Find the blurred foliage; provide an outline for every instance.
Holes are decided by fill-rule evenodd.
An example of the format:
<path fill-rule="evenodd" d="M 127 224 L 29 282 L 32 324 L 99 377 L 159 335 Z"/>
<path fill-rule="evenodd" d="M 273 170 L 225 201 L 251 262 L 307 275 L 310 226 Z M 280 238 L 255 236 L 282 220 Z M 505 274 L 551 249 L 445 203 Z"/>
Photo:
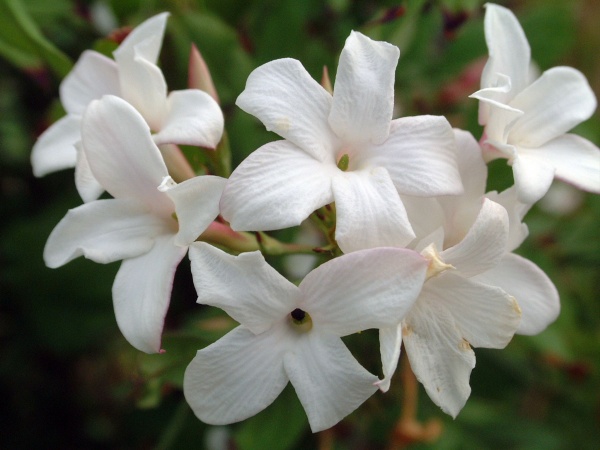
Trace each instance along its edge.
<path fill-rule="evenodd" d="M 179 267 L 163 344 L 166 355 L 142 355 L 130 348 L 118 331 L 113 315 L 110 290 L 118 264 L 103 266 L 80 259 L 56 270 L 46 269 L 41 258 L 46 237 L 67 210 L 80 204 L 70 170 L 34 179 L 28 155 L 37 135 L 63 113 L 57 100 L 60 80 L 85 48 L 95 48 L 109 53 L 113 45 L 103 37 L 115 26 L 134 25 L 163 9 L 171 12 L 161 60 L 171 90 L 186 87 L 188 57 L 192 41 L 200 49 L 210 67 L 225 112 L 234 166 L 260 145 L 275 138 L 256 120 L 233 105 L 252 69 L 274 58 L 297 57 L 318 81 L 325 64 L 334 80 L 338 55 L 351 28 L 401 47 L 396 86 L 397 114 L 443 114 L 456 126 L 481 134 L 476 119 L 477 103 L 466 96 L 478 88 L 478 75 L 486 56 L 480 0 L 325 0 L 151 0 L 86 1 L 82 0 L 0 0 L 0 265 L 0 417 L 0 448 L 121 449 L 176 449 L 195 448 L 256 450 L 263 449 L 390 449 L 395 426 L 400 416 L 404 392 L 399 376 L 388 395 L 378 393 L 332 430 L 311 436 L 304 413 L 291 387 L 268 409 L 241 424 L 213 428 L 198 421 L 184 401 L 181 389 L 183 372 L 197 349 L 207 346 L 235 325 L 217 310 L 196 305 L 188 262 Z M 472 396 L 456 421 L 441 413 L 420 388 L 418 418 L 441 426 L 441 435 L 431 443 L 396 435 L 396 441 L 415 449 L 596 449 L 600 447 L 600 298 L 598 279 L 600 264 L 600 198 L 583 194 L 573 211 L 559 216 L 536 206 L 526 219 L 532 234 L 519 251 L 546 271 L 561 293 L 562 311 L 558 321 L 537 337 L 517 336 L 503 351 L 477 350 L 477 366 L 471 375 Z M 594 0 L 514 0 L 505 2 L 521 20 L 541 71 L 559 63 L 575 66 L 586 74 L 595 92 L 599 93 L 600 4 Z M 376 332 L 347 341 L 359 359 L 371 370 L 378 372 Z M 490 165 L 490 189 L 503 189 L 513 182 L 505 164 Z M 597 114 L 575 131 L 600 143 L 600 119 Z"/>

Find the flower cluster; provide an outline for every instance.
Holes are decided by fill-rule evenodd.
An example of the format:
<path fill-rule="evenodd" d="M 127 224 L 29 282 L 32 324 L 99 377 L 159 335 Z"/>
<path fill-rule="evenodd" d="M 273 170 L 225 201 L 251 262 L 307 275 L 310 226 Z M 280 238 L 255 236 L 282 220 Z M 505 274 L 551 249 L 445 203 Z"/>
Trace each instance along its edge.
<path fill-rule="evenodd" d="M 162 352 L 161 337 L 176 267 L 188 250 L 199 303 L 221 308 L 240 325 L 195 355 L 184 377 L 184 395 L 197 416 L 209 424 L 227 424 L 246 419 L 270 405 L 290 381 L 302 403 L 313 432 L 329 428 L 353 411 L 377 390 L 388 391 L 403 344 L 413 372 L 431 398 L 445 412 L 456 417 L 470 395 L 469 376 L 476 363 L 473 347 L 504 348 L 515 334 L 538 334 L 556 319 L 561 305 L 554 285 L 537 265 L 513 253 L 528 235 L 523 217 L 557 177 L 589 192 L 600 193 L 600 150 L 587 140 L 565 133 L 592 114 L 597 102 L 583 75 L 567 66 L 550 69 L 534 80 L 528 42 L 515 16 L 502 6 L 487 4 L 484 28 L 490 55 L 481 77 L 481 89 L 471 96 L 480 101 L 479 118 L 484 130 L 479 141 L 466 131 L 454 129 L 443 116 L 393 117 L 395 72 L 400 54 L 399 48 L 352 31 L 340 55 L 335 84 L 315 82 L 297 59 L 278 59 L 255 69 L 235 104 L 283 138 L 256 149 L 227 177 L 194 174 L 177 145 L 215 149 L 222 140 L 224 119 L 218 104 L 208 93 L 196 89 L 168 92 L 157 61 L 168 15 L 155 16 L 133 30 L 114 53 L 114 60 L 86 51 L 61 86 L 61 100 L 68 114 L 39 137 L 31 159 L 36 176 L 74 166 L 76 185 L 85 203 L 67 213 L 50 235 L 43 256 L 48 267 L 58 267 L 81 255 L 100 263 L 123 260 L 112 289 L 116 320 L 125 338 L 137 349 L 150 353 Z M 296 286 L 264 261 L 266 231 L 298 226 L 311 217 L 328 242 L 318 250 L 330 259 L 309 272 Z M 379 330 L 382 378 L 369 373 L 355 358 L 340 338 L 368 329 Z M 503 192 L 486 192 L 487 160 L 505 157 L 513 168 L 515 185 Z M 294 244 L 277 243 L 280 253 L 294 253 Z M 105 190 L 112 198 L 98 199 Z"/>

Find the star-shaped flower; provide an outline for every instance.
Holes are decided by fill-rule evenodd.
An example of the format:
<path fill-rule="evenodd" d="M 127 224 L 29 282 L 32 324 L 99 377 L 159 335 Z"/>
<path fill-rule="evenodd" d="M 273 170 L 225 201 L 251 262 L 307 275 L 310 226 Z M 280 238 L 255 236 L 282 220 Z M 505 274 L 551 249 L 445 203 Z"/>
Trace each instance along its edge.
<path fill-rule="evenodd" d="M 286 139 L 265 144 L 242 162 L 229 179 L 221 204 L 222 215 L 237 230 L 273 230 L 297 225 L 319 207 L 335 201 L 337 217 L 336 240 L 344 252 L 371 247 L 377 242 L 381 245 L 404 246 L 415 237 L 399 194 L 425 196 L 459 194 L 462 190 L 456 167 L 454 142 L 451 128 L 445 118 L 434 116 L 418 116 L 392 120 L 394 93 L 394 74 L 399 55 L 399 48 L 384 42 L 376 42 L 357 32 L 351 32 L 341 53 L 333 96 L 315 81 L 296 59 L 280 59 L 261 66 L 250 75 L 245 88 L 236 103 L 244 110 L 259 118 L 269 129 Z"/>
<path fill-rule="evenodd" d="M 137 109 L 154 133 L 153 139 L 156 144 L 183 144 L 214 148 L 219 143 L 223 130 L 223 116 L 218 104 L 205 92 L 193 89 L 174 91 L 167 95 L 167 85 L 161 70 L 156 64 L 162 43 L 168 13 L 163 13 L 149 19 L 134 29 L 114 52 L 114 61 L 95 51 L 85 51 L 60 86 L 60 98 L 67 115 L 48 128 L 40 137 L 34 146 L 31 158 L 34 174 L 38 176 L 66 168 L 76 167 L 76 182 L 78 190 L 84 201 L 97 199 L 103 190 L 91 173 L 84 154 L 76 151 L 76 144 L 81 140 L 81 119 L 88 104 L 93 100 L 109 94 L 123 98 Z"/>
<path fill-rule="evenodd" d="M 198 302 L 220 307 L 241 324 L 215 343 L 199 351 L 186 370 L 184 381 L 184 393 L 189 404 L 200 419 L 211 424 L 226 424 L 239 421 L 254 415 L 272 403 L 290 380 L 307 414 L 313 432 L 329 428 L 353 411 L 376 390 L 377 377 L 365 370 L 354 358 L 340 338 L 366 329 L 392 326 L 395 317 L 402 317 L 413 303 L 421 288 L 427 268 L 427 261 L 413 250 L 382 248 L 359 251 L 333 259 L 310 272 L 297 287 L 269 266 L 258 251 L 232 256 L 204 243 L 194 243 L 190 249 L 194 282 L 199 296 Z"/>
<path fill-rule="evenodd" d="M 586 191 L 600 193 L 600 150 L 591 142 L 578 136 L 565 133 L 591 116 L 596 108 L 596 98 L 583 74 L 571 67 L 557 67 L 547 70 L 535 81 L 531 80 L 530 65 L 530 48 L 522 28 L 511 11 L 498 5 L 486 4 L 485 33 L 490 56 L 482 74 L 480 90 L 471 96 L 480 100 L 479 121 L 485 128 L 482 142 L 487 159 L 506 158 L 512 166 L 519 201 L 531 204 L 540 199 L 548 191 L 554 176 Z"/>
<path fill-rule="evenodd" d="M 196 177 L 176 185 L 169 176 L 159 150 L 153 140 L 146 122 L 132 106 L 118 97 L 108 96 L 92 102 L 85 112 L 82 125 L 83 150 L 95 178 L 113 198 L 92 201 L 69 211 L 51 233 L 44 251 L 44 259 L 48 267 L 56 268 L 82 255 L 96 262 L 103 263 L 123 260 L 114 283 L 112 293 L 117 322 L 126 339 L 135 347 L 148 353 L 159 352 L 164 318 L 168 307 L 175 269 L 187 251 L 187 246 L 197 238 L 218 215 L 218 204 L 225 182 L 222 178 L 211 176 Z"/>

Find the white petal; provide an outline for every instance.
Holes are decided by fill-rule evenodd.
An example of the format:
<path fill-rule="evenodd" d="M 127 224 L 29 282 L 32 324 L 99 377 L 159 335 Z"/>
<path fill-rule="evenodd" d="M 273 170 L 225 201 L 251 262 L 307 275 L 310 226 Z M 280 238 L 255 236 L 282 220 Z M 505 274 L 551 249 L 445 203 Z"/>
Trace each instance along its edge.
<path fill-rule="evenodd" d="M 196 240 L 219 214 L 219 203 L 223 189 L 227 180 L 220 177 L 208 175 L 204 176 L 198 176 L 176 185 L 170 177 L 166 178 L 159 188 L 169 196 L 175 205 L 175 211 L 179 225 L 179 231 L 175 238 L 176 245 L 187 246 Z M 168 187 L 165 180 L 169 181 L 174 184 Z"/>
<path fill-rule="evenodd" d="M 157 145 L 169 143 L 215 148 L 219 142 L 223 132 L 224 122 L 223 115 L 219 106 L 210 95 L 202 91 L 189 89 L 190 90 L 176 91 L 170 93 L 167 100 L 167 106 L 168 112 L 159 132 L 154 135 L 154 140 Z"/>
<path fill-rule="evenodd" d="M 429 198 L 401 195 L 401 200 L 405 208 L 411 225 L 416 235 L 416 241 L 420 240 L 429 235 L 444 224 L 444 214 L 439 202 L 433 197 Z M 414 242 L 405 247 L 415 249 Z M 425 246 L 431 243 L 429 241 Z"/>
<path fill-rule="evenodd" d="M 538 157 L 553 165 L 556 169 L 555 176 L 560 179 L 588 192 L 600 193 L 600 149 L 591 142 L 579 136 L 571 134 L 567 134 L 554 139 L 541 146 L 539 149 L 534 149 L 528 150 L 522 149 L 520 153 Z"/>
<path fill-rule="evenodd" d="M 31 158 L 34 176 L 40 177 L 52 172 L 68 168 L 75 167 L 77 156 L 75 145 L 81 138 L 81 119 L 79 116 L 67 115 L 56 122 L 41 134 L 33 147 Z"/>
<path fill-rule="evenodd" d="M 510 78 L 511 90 L 503 100 L 507 103 L 527 86 L 529 80 L 528 76 L 530 63 L 530 48 L 526 37 L 517 19 L 509 9 L 498 5 L 487 3 L 484 24 L 485 33 L 489 54 L 489 59 L 482 74 L 481 84 L 482 88 L 492 87 L 497 74 L 501 74 Z"/>
<path fill-rule="evenodd" d="M 467 234 L 458 244 L 443 251 L 440 255 L 445 263 L 451 264 L 465 277 L 470 277 L 496 266 L 506 251 L 509 229 L 507 212 L 502 206 L 488 199 L 484 198 L 479 214 Z"/>
<path fill-rule="evenodd" d="M 310 76 L 298 60 L 291 59 L 279 59 L 263 65 L 253 71 L 248 78 L 245 89 L 236 100 L 236 105 L 248 113 L 254 115 L 266 126 L 267 130 L 272 131 L 295 144 L 320 162 L 332 162 L 334 158 L 333 150 L 337 140 L 329 126 L 327 119 L 331 106 L 332 96 Z"/>
<path fill-rule="evenodd" d="M 44 250 L 44 259 L 48 267 L 55 268 L 63 265 L 75 258 L 82 255 L 96 262 L 107 263 L 137 256 L 146 252 L 152 247 L 155 236 L 165 232 L 166 226 L 162 220 L 150 214 L 146 206 L 132 200 L 120 200 L 110 199 L 91 202 L 70 210 L 54 229 L 49 237 Z"/>
<path fill-rule="evenodd" d="M 85 203 L 90 202 L 98 199 L 104 191 L 104 189 L 96 179 L 92 172 L 84 152 L 80 141 L 77 145 L 77 162 L 75 168 L 75 184 L 78 192 Z"/>
<path fill-rule="evenodd" d="M 529 233 L 527 225 L 521 222 L 533 204 L 522 203 L 518 199 L 517 190 L 514 185 L 500 193 L 493 191 L 486 194 L 487 198 L 503 206 L 506 210 L 508 214 L 509 226 L 509 233 L 507 245 L 507 252 L 514 251 L 525 239 Z"/>
<path fill-rule="evenodd" d="M 346 253 L 362 249 L 383 246 L 392 246 L 403 247 L 416 237 L 414 233 L 399 195 L 386 170 L 380 167 L 371 169 L 340 173 L 332 181 L 333 194 L 336 204 L 337 223 L 336 224 L 335 237 L 340 248 Z"/>
<path fill-rule="evenodd" d="M 463 195 L 438 197 L 438 201 L 444 212 L 445 218 L 445 248 L 457 244 L 466 234 L 478 215 L 481 208 L 481 197 L 485 193 L 487 174 L 487 167 L 483 159 L 480 146 L 469 132 L 455 129 L 454 133 L 456 142 L 458 168 L 464 189 Z"/>
<path fill-rule="evenodd" d="M 161 349 L 161 337 L 166 313 L 169 305 L 175 271 L 179 263 L 188 249 L 175 246 L 172 235 L 161 235 L 155 239 L 155 243 L 151 250 L 137 257 L 124 260 L 116 276 L 112 291 L 115 314 L 119 328 L 129 343 L 139 350 L 148 353 L 158 353 Z"/>
<path fill-rule="evenodd" d="M 137 111 L 122 99 L 109 95 L 101 100 L 92 102 L 86 111 L 82 127 L 82 135 L 84 151 L 93 173 L 102 186 L 115 198 L 136 198 L 156 208 L 162 207 L 168 199 L 164 194 L 158 191 L 157 187 L 168 174 L 158 147 L 153 142 L 147 125 Z"/>
<path fill-rule="evenodd" d="M 343 336 L 367 329 L 396 326 L 410 308 L 418 296 L 423 284 L 427 267 L 427 261 L 414 251 L 395 248 L 376 248 L 343 255 L 319 266 L 307 275 L 299 286 L 303 297 L 299 306 L 311 315 L 315 329 L 319 328 Z"/>
<path fill-rule="evenodd" d="M 88 104 L 93 100 L 98 99 L 105 95 L 111 95 L 120 96 L 120 89 L 117 65 L 114 61 L 99 53 L 94 51 L 87 50 L 83 52 L 81 56 L 71 71 L 62 82 L 60 86 L 60 96 L 62 105 L 69 114 L 73 114 L 82 115 Z"/>
<path fill-rule="evenodd" d="M 568 67 L 555 67 L 544 72 L 540 78 L 515 97 L 511 103 L 512 107 L 524 111 L 524 115 L 516 121 L 510 133 L 510 142 L 521 147 L 536 148 L 572 129 L 573 127 L 586 120 L 593 114 L 597 104 L 595 96 L 583 74 L 575 69 Z"/>
<path fill-rule="evenodd" d="M 286 141 L 277 141 L 266 144 L 248 156 L 231 175 L 225 188 L 221 202 L 221 214 L 231 225 L 234 230 L 261 231 L 286 228 L 298 225 L 315 210 L 333 201 L 330 178 L 338 169 L 333 165 L 323 164 L 315 160 L 293 144 Z"/>
<path fill-rule="evenodd" d="M 556 320 L 560 311 L 559 295 L 552 282 L 540 268 L 530 261 L 515 254 L 507 254 L 498 266 L 477 276 L 473 279 L 493 286 L 498 286 L 516 298 L 522 312 L 522 320 L 516 332 L 520 334 L 532 335 L 540 333 L 550 324 Z"/>
<path fill-rule="evenodd" d="M 148 19 L 133 29 L 130 34 L 126 37 L 114 53 L 114 57 L 118 61 L 122 59 L 132 59 L 135 51 L 141 57 L 147 60 L 152 64 L 156 64 L 159 55 L 169 13 L 165 12 L 156 15 Z"/>
<path fill-rule="evenodd" d="M 313 331 L 304 335 L 296 344 L 294 351 L 286 354 L 284 358 L 284 368 L 307 414 L 311 430 L 317 432 L 331 427 L 352 412 L 376 391 L 374 383 L 378 381 L 376 376 L 372 375 L 359 364 L 339 338 L 325 333 L 317 333 Z"/>
<path fill-rule="evenodd" d="M 543 197 L 549 189 L 554 177 L 555 169 L 552 164 L 535 154 L 527 153 L 523 154 L 519 148 L 519 155 L 514 159 L 513 166 L 513 174 L 519 202 L 529 204 L 533 204 Z"/>
<path fill-rule="evenodd" d="M 400 53 L 397 47 L 386 42 L 374 41 L 360 33 L 352 31 L 345 44 L 340 56 L 336 78 L 331 111 L 328 120 L 332 128 L 344 143 L 357 145 L 369 143 L 380 144 L 388 137 L 393 110 L 395 71 Z"/>
<path fill-rule="evenodd" d="M 445 118 L 438 116 L 417 116 L 393 120 L 391 126 L 388 139 L 380 145 L 374 146 L 368 146 L 351 158 L 350 164 L 354 164 L 358 167 L 367 167 L 372 166 L 386 168 L 399 193 L 403 194 L 421 196 L 450 195 L 459 194 L 463 192 L 460 176 L 456 162 L 456 147 L 453 130 Z"/>
<path fill-rule="evenodd" d="M 267 264 L 260 252 L 243 253 L 237 256 L 230 255 L 206 243 L 196 242 L 190 246 L 191 271 L 198 296 L 198 303 L 206 304 L 223 309 L 234 319 L 256 334 L 261 333 L 270 328 L 274 322 L 279 321 L 296 308 L 300 293 L 299 289 Z"/>
<path fill-rule="evenodd" d="M 453 317 L 459 334 L 474 347 L 495 348 L 503 348 L 509 343 L 518 327 L 521 319 L 521 312 L 514 298 L 498 287 L 491 286 L 468 279 L 452 273 L 446 273 L 441 276 L 428 280 L 423 289 L 419 302 L 425 299 L 432 305 L 443 305 Z"/>
<path fill-rule="evenodd" d="M 271 404 L 289 382 L 283 367 L 283 353 L 286 347 L 282 341 L 281 327 L 256 335 L 241 325 L 211 345 L 199 351 L 187 368 L 184 377 L 184 390 L 185 398 L 197 417 L 205 423 L 216 425 L 229 424 L 243 420 L 256 414 Z"/>
<path fill-rule="evenodd" d="M 392 377 L 395 373 L 400 356 L 402 340 L 402 325 L 399 323 L 398 325 L 390 327 L 381 328 L 379 331 L 380 351 L 384 378 L 375 383 L 382 392 L 387 392 L 390 386 Z"/>
<path fill-rule="evenodd" d="M 469 379 L 471 371 L 475 365 L 475 356 L 473 351 L 461 335 L 452 316 L 444 305 L 434 304 L 420 300 L 405 321 L 405 330 L 403 334 L 403 342 L 413 371 L 416 377 L 423 385 L 432 401 L 439 406 L 446 413 L 455 418 L 470 395 Z"/>
<path fill-rule="evenodd" d="M 168 109 L 167 102 L 167 85 L 161 70 L 155 65 L 142 58 L 137 57 L 131 60 L 127 59 L 119 62 L 120 85 L 123 98 L 138 110 L 153 131 L 157 131 L 162 129 Z"/>

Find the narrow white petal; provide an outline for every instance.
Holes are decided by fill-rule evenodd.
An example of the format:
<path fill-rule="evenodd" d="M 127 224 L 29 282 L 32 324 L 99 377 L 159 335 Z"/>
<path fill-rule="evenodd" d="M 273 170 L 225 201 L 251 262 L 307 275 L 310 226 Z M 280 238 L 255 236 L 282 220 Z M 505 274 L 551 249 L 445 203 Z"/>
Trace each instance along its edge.
<path fill-rule="evenodd" d="M 198 302 L 221 308 L 234 319 L 256 334 L 263 332 L 296 308 L 301 291 L 281 275 L 266 262 L 260 252 L 243 253 L 237 256 L 230 255 L 206 243 L 196 242 L 190 246 L 191 269 L 195 287 L 198 294 Z"/>
<path fill-rule="evenodd" d="M 400 356 L 402 340 L 402 326 L 400 322 L 398 325 L 390 327 L 381 328 L 379 331 L 380 351 L 382 362 L 382 366 L 384 378 L 378 381 L 376 384 L 382 392 L 387 392 L 390 386 L 392 377 L 395 373 Z"/>
<path fill-rule="evenodd" d="M 521 147 L 536 148 L 567 132 L 580 123 L 588 119 L 593 113 L 597 104 L 595 96 L 583 74 L 575 69 L 568 67 L 555 67 L 544 72 L 540 78 L 533 83 L 512 100 L 511 106 L 523 111 L 524 115 L 516 121 L 510 133 L 509 141 Z"/>
<path fill-rule="evenodd" d="M 471 390 L 469 383 L 470 374 L 475 365 L 475 357 L 474 352 L 460 334 L 453 317 L 444 305 L 434 304 L 424 301 L 419 301 L 404 322 L 403 343 L 413 371 L 416 377 L 423 385 L 432 401 L 439 406 L 446 413 L 455 418 L 464 405 L 470 394 Z"/>
<path fill-rule="evenodd" d="M 600 149 L 591 142 L 579 136 L 571 134 L 566 134 L 550 141 L 541 146 L 537 149 L 526 150 L 522 148 L 521 153 L 539 157 L 554 166 L 556 170 L 555 175 L 556 177 L 581 189 L 589 192 L 600 193 Z"/>
<path fill-rule="evenodd" d="M 453 317 L 458 332 L 467 342 L 475 347 L 494 348 L 503 348 L 509 343 L 518 327 L 521 319 L 521 312 L 515 299 L 499 287 L 491 286 L 448 272 L 440 276 L 427 281 L 420 296 L 419 301 L 425 300 L 432 305 L 443 305 Z"/>
<path fill-rule="evenodd" d="M 60 86 L 60 94 L 61 102 L 66 111 L 70 114 L 82 115 L 88 104 L 93 100 L 98 99 L 105 95 L 111 95 L 120 96 L 120 89 L 117 65 L 114 61 L 99 53 L 94 51 L 86 50 L 82 54 L 70 73 L 65 77 Z"/>
<path fill-rule="evenodd" d="M 209 94 L 199 90 L 188 89 L 190 90 L 176 91 L 170 93 L 167 100 L 167 114 L 160 130 L 154 136 L 154 140 L 157 145 L 169 143 L 215 148 L 219 142 L 223 132 L 224 122 L 223 115 L 219 106 Z"/>
<path fill-rule="evenodd" d="M 286 348 L 285 342 L 286 336 L 281 333 L 281 327 L 256 335 L 241 325 L 211 345 L 199 351 L 187 368 L 184 377 L 184 396 L 197 417 L 205 423 L 216 425 L 223 425 L 241 421 L 258 413 L 271 404 L 281 392 L 289 381 L 283 367 L 283 354 Z"/>
<path fill-rule="evenodd" d="M 317 161 L 289 141 L 277 141 L 266 144 L 248 156 L 231 175 L 225 188 L 221 202 L 221 214 L 231 225 L 234 230 L 261 231 L 286 228 L 298 225 L 315 210 L 333 201 L 331 186 L 331 178 L 338 170 L 333 164 L 329 165 Z"/>
<path fill-rule="evenodd" d="M 480 211 L 475 221 L 464 238 L 458 244 L 443 251 L 440 255 L 445 263 L 451 264 L 465 277 L 470 277 L 496 266 L 506 251 L 509 230 L 508 215 L 504 207 L 484 197 Z"/>
<path fill-rule="evenodd" d="M 315 328 L 323 329 L 341 336 L 372 328 L 379 328 L 397 325 L 413 304 L 422 288 L 427 268 L 427 261 L 417 253 L 411 250 L 387 247 L 358 251 L 334 259 L 316 268 L 306 276 L 299 286 L 303 295 L 302 302 L 299 307 L 306 310 L 312 317 Z"/>
<path fill-rule="evenodd" d="M 156 15 L 148 19 L 133 29 L 129 35 L 125 38 L 119 47 L 114 53 L 114 57 L 118 62 L 123 59 L 132 59 L 136 50 L 139 55 L 153 64 L 156 64 L 159 55 L 169 13 L 165 12 Z"/>
<path fill-rule="evenodd" d="M 493 86 L 493 82 L 499 73 L 510 78 L 512 88 L 504 100 L 507 103 L 527 86 L 529 79 L 528 75 L 530 63 L 530 48 L 526 37 L 517 19 L 509 9 L 495 4 L 487 3 L 484 24 L 485 35 L 489 53 L 489 59 L 482 74 L 481 87 L 485 88 Z"/>
<path fill-rule="evenodd" d="M 98 199 L 104 191 L 104 189 L 96 179 L 92 172 L 84 152 L 80 141 L 76 146 L 77 150 L 77 162 L 75 168 L 75 184 L 78 192 L 84 202 L 90 202 Z"/>
<path fill-rule="evenodd" d="M 124 260 L 117 274 L 112 288 L 113 302 L 117 323 L 126 340 L 137 349 L 147 353 L 158 353 L 161 349 L 161 336 L 164 324 L 164 319 L 169 305 L 175 271 L 180 261 L 185 255 L 187 249 L 176 246 L 173 241 L 173 235 L 161 235 L 155 239 L 154 246 L 146 253 L 134 258 Z"/>
<path fill-rule="evenodd" d="M 417 116 L 397 119 L 392 121 L 388 139 L 379 145 L 366 147 L 351 158 L 350 164 L 354 164 L 358 167 L 385 167 L 400 194 L 422 196 L 451 195 L 461 194 L 463 191 L 456 160 L 456 147 L 453 130 L 447 120 L 440 116 Z"/>
<path fill-rule="evenodd" d="M 248 113 L 258 118 L 268 130 L 274 132 L 293 143 L 321 162 L 332 162 L 335 156 L 334 151 L 337 140 L 327 121 L 327 117 L 330 111 L 332 99 L 330 94 L 311 77 L 299 61 L 285 58 L 273 61 L 263 65 L 253 71 L 248 78 L 245 89 L 236 100 L 236 105 Z"/>
<path fill-rule="evenodd" d="M 519 201 L 516 187 L 514 185 L 500 193 L 493 191 L 486 194 L 487 198 L 503 206 L 506 210 L 508 214 L 509 226 L 509 233 L 507 245 L 507 253 L 517 249 L 529 234 L 527 225 L 521 221 L 533 205 L 524 203 Z"/>
<path fill-rule="evenodd" d="M 416 237 L 414 233 L 399 195 L 386 169 L 379 167 L 371 169 L 340 173 L 332 181 L 333 194 L 336 204 L 337 223 L 336 224 L 335 237 L 340 248 L 345 253 L 367 248 L 386 246 L 392 246 L 403 247 Z"/>
<path fill-rule="evenodd" d="M 31 162 L 34 175 L 38 177 L 63 169 L 75 167 L 77 156 L 75 145 L 81 138 L 81 117 L 73 115 L 67 115 L 53 124 L 41 134 L 33 147 L 31 158 Z"/>
<path fill-rule="evenodd" d="M 175 238 L 176 245 L 187 246 L 196 240 L 219 214 L 219 203 L 223 189 L 227 180 L 220 177 L 208 175 L 204 176 L 198 176 L 176 185 L 170 177 L 166 178 L 159 188 L 169 196 L 175 205 L 175 211 L 179 226 L 179 231 Z M 174 185 L 167 187 L 165 181 L 170 181 Z"/>
<path fill-rule="evenodd" d="M 167 97 L 167 86 L 162 72 L 159 67 L 142 58 L 137 57 L 133 59 L 126 59 L 119 62 L 120 85 L 123 98 L 137 109 L 142 116 L 153 131 L 157 131 L 163 128 L 168 108 Z"/>
<path fill-rule="evenodd" d="M 166 231 L 167 227 L 163 221 L 150 213 L 145 205 L 133 200 L 125 200 L 110 199 L 91 202 L 70 210 L 50 234 L 44 250 L 44 259 L 47 266 L 53 268 L 61 266 L 81 255 L 96 262 L 107 263 L 140 255 L 148 251 L 152 246 L 156 236 Z"/>
<path fill-rule="evenodd" d="M 379 380 L 359 364 L 346 347 L 340 338 L 326 333 L 317 333 L 313 331 L 305 334 L 302 338 L 297 341 L 293 352 L 287 353 L 284 358 L 284 368 L 307 414 L 311 430 L 317 432 L 331 427 L 337 423 L 357 408 L 377 390 L 373 384 Z"/>
<path fill-rule="evenodd" d="M 543 197 L 549 189 L 555 174 L 555 167 L 540 155 L 526 151 L 524 155 L 519 148 L 519 154 L 515 159 L 513 163 L 513 174 L 519 202 L 529 204 L 533 204 Z"/>
<path fill-rule="evenodd" d="M 553 283 L 541 269 L 529 260 L 515 254 L 507 254 L 498 266 L 473 278 L 478 281 L 493 286 L 498 286 L 516 298 L 522 312 L 522 320 L 517 330 L 518 334 L 532 335 L 540 333 L 550 324 L 556 320 L 560 311 L 559 295 Z"/>
<path fill-rule="evenodd" d="M 375 41 L 360 33 L 352 31 L 341 53 L 336 77 L 332 108 L 328 120 L 332 128 L 344 143 L 357 145 L 369 143 L 380 144 L 388 137 L 393 110 L 395 71 L 400 53 L 397 47 L 386 42 Z"/>
<path fill-rule="evenodd" d="M 122 99 L 112 96 L 107 96 L 90 104 L 84 116 L 82 128 L 82 137 L 83 147 L 92 172 L 101 185 L 115 198 L 135 198 L 159 209 L 168 199 L 164 194 L 158 191 L 157 187 L 168 173 L 159 150 L 152 140 L 147 124 L 135 109 Z"/>

